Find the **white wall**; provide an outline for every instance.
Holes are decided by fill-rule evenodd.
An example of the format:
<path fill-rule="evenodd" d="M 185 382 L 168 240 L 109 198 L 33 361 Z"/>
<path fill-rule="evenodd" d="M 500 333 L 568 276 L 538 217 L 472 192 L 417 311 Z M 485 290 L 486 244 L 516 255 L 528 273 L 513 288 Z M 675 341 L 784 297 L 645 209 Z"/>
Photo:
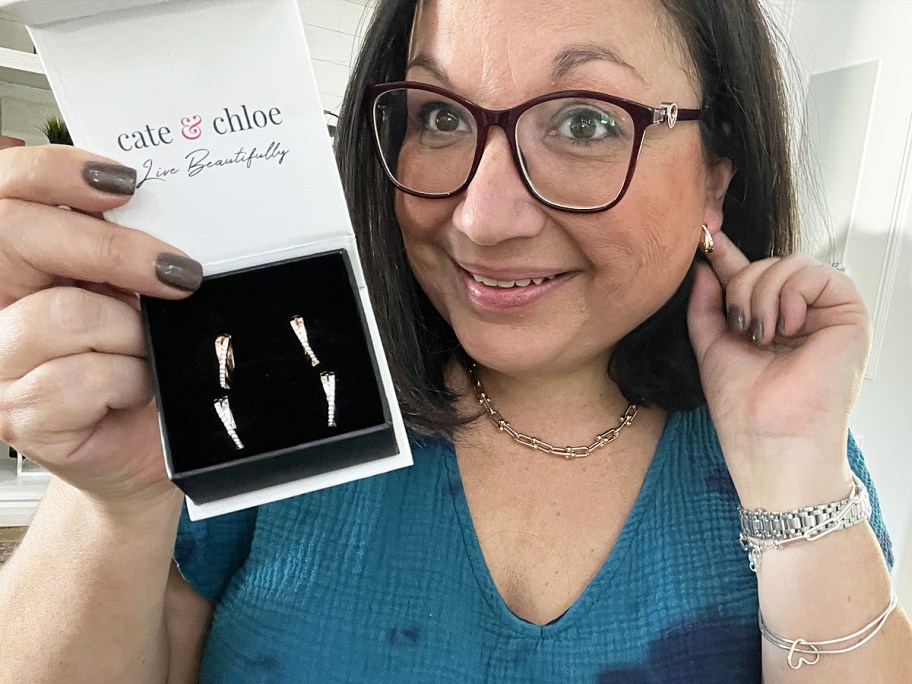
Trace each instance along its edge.
<path fill-rule="evenodd" d="M 370 15 L 370 0 L 299 0 L 304 28 L 324 109 L 338 114 L 349 75 L 349 70 Z"/>
<path fill-rule="evenodd" d="M 834 134 L 819 143 L 836 152 L 860 140 L 864 153 L 855 167 L 843 169 L 853 176 L 854 198 L 837 198 L 848 209 L 845 251 L 841 258 L 861 290 L 874 322 L 874 344 L 861 394 L 850 423 L 861 444 L 879 492 L 885 519 L 897 553 L 894 575 L 904 605 L 912 605 L 912 459 L 912 421 L 907 417 L 912 400 L 912 222 L 909 211 L 912 192 L 912 66 L 908 59 L 912 3 L 899 0 L 768 0 L 783 21 L 798 69 L 792 81 L 804 86 L 812 76 L 874 61 L 876 67 L 869 121 L 842 129 L 840 141 Z M 854 92 L 829 92 L 826 99 L 857 107 Z M 821 117 L 834 116 L 832 111 L 822 111 Z M 833 169 L 823 169 L 823 177 Z M 820 187 L 812 191 L 819 197 Z"/>

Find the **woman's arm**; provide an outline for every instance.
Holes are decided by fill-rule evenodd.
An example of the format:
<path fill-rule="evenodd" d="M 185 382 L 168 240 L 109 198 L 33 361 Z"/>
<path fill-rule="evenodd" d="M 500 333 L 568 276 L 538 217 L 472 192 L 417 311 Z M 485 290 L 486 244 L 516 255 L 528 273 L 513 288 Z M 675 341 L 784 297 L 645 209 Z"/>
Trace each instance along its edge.
<path fill-rule="evenodd" d="M 198 682 L 201 660 L 214 608 L 213 604 L 204 598 L 186 582 L 172 563 L 167 583 L 165 602 L 165 620 L 170 652 L 170 662 L 168 684 L 193 684 Z"/>
<path fill-rule="evenodd" d="M 165 591 L 181 506 L 181 493 L 167 480 L 136 292 L 171 299 L 185 297 L 201 282 L 202 266 L 145 233 L 108 223 L 96 215 L 126 204 L 135 188 L 135 171 L 77 149 L 55 145 L 31 148 L 11 148 L 0 152 L 0 437 L 56 475 L 20 548 L 0 573 L 0 682 L 166 682 L 170 660 L 165 617 Z"/>
<path fill-rule="evenodd" d="M 2 609 L 3 633 L 0 682 L 54 683 L 65 682 L 167 682 L 170 654 L 165 614 L 165 594 L 181 501 L 179 491 L 157 501 L 129 502 L 117 510 L 110 504 L 99 505 L 82 492 L 58 480 L 53 480 L 34 520 L 20 547 L 0 572 L 0 605 Z M 188 633 L 186 625 L 179 630 Z"/>
<path fill-rule="evenodd" d="M 716 248 L 709 257 L 712 267 L 699 266 L 689 312 L 690 335 L 700 367 L 701 378 L 725 458 L 743 508 L 783 511 L 843 501 L 854 488 L 847 452 L 848 418 L 861 384 L 870 338 L 870 324 L 861 296 L 848 276 L 800 254 L 750 262 L 722 232 L 715 236 Z M 811 541 L 798 541 L 762 553 L 758 571 L 759 606 L 768 631 L 791 643 L 828 641 L 852 635 L 880 615 L 891 601 L 890 579 L 881 551 L 869 524 L 857 524 Z M 797 670 L 789 666 L 789 652 L 763 638 L 763 680 L 768 684 L 792 682 L 912 682 L 912 630 L 900 606 L 872 639 L 851 652 L 807 657 Z M 825 644 L 821 650 L 850 646 L 862 639 L 863 634 L 843 644 Z M 799 665 L 797 653 L 792 655 L 792 665 Z"/>
<path fill-rule="evenodd" d="M 812 642 L 832 639 L 852 634 L 870 622 L 886 609 L 890 600 L 890 580 L 880 547 L 869 525 L 860 524 L 838 531 L 813 542 L 800 542 L 763 554 L 757 573 L 760 605 L 765 624 L 770 631 L 792 640 L 800 638 Z M 763 639 L 763 680 L 768 684 L 780 682 L 880 682 L 887 683 L 912 682 L 912 628 L 901 606 L 897 606 L 878 633 L 867 643 L 848 653 L 822 656 L 814 666 L 801 665 L 797 671 L 788 666 L 788 652 Z M 792 662 L 799 665 L 797 653 Z"/>

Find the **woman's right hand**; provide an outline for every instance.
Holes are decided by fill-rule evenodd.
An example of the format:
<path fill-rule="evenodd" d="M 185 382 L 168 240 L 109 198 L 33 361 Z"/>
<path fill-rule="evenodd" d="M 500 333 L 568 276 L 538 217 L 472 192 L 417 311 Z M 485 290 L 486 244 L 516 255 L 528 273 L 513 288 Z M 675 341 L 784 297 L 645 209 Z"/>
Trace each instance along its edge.
<path fill-rule="evenodd" d="M 174 491 L 164 468 L 137 293 L 171 299 L 183 298 L 199 286 L 202 274 L 199 264 L 146 233 L 107 223 L 99 213 L 124 205 L 135 190 L 135 172 L 73 147 L 53 146 L 11 148 L 0 153 L 0 438 L 101 504 L 140 504 L 169 497 Z"/>

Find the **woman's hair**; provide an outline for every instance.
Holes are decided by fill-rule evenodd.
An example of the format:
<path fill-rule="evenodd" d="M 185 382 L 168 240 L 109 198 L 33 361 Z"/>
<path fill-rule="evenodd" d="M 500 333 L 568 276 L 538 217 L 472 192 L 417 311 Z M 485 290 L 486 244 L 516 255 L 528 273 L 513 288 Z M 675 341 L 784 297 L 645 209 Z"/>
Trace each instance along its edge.
<path fill-rule="evenodd" d="M 369 85 L 404 79 L 416 0 L 379 0 L 351 76 L 337 130 L 337 159 L 360 249 L 364 269 L 402 410 L 411 429 L 420 434 L 449 434 L 468 419 L 455 413 L 454 398 L 445 383 L 445 366 L 454 354 L 465 356 L 454 333 L 430 303 L 410 271 L 394 209 L 394 190 L 375 159 L 370 125 L 363 113 L 364 91 Z M 772 34 L 757 0 L 658 0 L 683 37 L 703 93 L 704 112 L 699 125 L 707 159 L 730 158 L 736 170 L 724 201 L 724 231 L 751 260 L 790 253 L 794 248 L 796 223 L 787 131 L 786 98 Z M 672 411 L 697 407 L 705 401 L 687 328 L 687 306 L 693 282 L 696 261 L 678 290 L 661 309 L 617 342 L 608 371 L 628 400 Z"/>

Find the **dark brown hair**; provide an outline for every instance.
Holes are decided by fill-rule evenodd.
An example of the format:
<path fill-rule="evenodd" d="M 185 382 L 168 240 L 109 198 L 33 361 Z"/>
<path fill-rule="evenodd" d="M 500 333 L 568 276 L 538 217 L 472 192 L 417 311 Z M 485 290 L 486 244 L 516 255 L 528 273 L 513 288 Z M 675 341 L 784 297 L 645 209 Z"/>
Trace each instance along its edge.
<path fill-rule="evenodd" d="M 454 333 L 426 298 L 408 265 L 393 204 L 393 190 L 374 157 L 370 128 L 362 113 L 363 95 L 367 86 L 404 78 L 416 0 L 379 0 L 351 77 L 340 116 L 337 138 L 337 159 L 362 257 L 364 269 L 406 423 L 419 434 L 449 434 L 465 420 L 456 414 L 452 395 L 445 383 L 444 368 L 453 354 L 463 354 Z M 737 169 L 724 202 L 725 232 L 751 260 L 792 252 L 795 242 L 795 203 L 791 177 L 784 88 L 771 32 L 757 0 L 658 0 L 683 37 L 703 93 L 704 115 L 699 125 L 707 158 L 729 158 Z M 671 411 L 693 408 L 705 402 L 687 327 L 686 312 L 694 275 L 693 266 L 678 290 L 662 308 L 617 343 L 608 369 L 627 399 Z"/>

